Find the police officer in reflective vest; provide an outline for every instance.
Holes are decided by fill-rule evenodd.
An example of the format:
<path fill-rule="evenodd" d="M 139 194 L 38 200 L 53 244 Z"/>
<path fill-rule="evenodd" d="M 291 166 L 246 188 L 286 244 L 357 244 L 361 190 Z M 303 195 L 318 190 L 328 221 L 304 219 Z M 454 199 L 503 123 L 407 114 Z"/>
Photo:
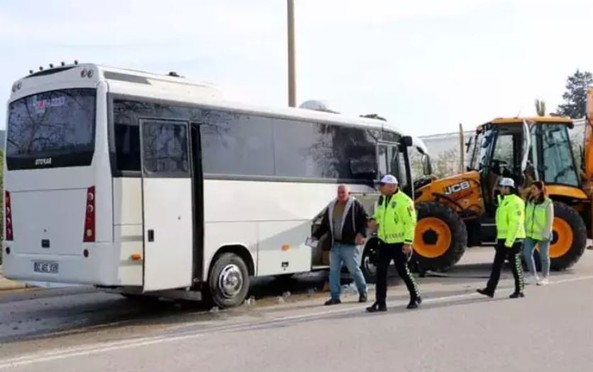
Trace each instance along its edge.
<path fill-rule="evenodd" d="M 525 203 L 518 195 L 514 180 L 510 178 L 503 178 L 499 184 L 502 196 L 499 196 L 499 202 L 496 214 L 497 244 L 495 256 L 489 281 L 485 289 L 478 289 L 477 292 L 488 297 L 493 297 L 500 278 L 500 275 L 505 259 L 508 259 L 512 267 L 512 271 L 515 283 L 515 290 L 510 296 L 510 298 L 517 298 L 524 297 L 524 280 L 520 255 L 521 253 L 523 240 L 526 236 L 524 223 L 525 213 Z"/>
<path fill-rule="evenodd" d="M 412 253 L 412 247 L 416 224 L 416 213 L 413 200 L 404 193 L 398 189 L 398 180 L 392 175 L 385 175 L 379 183 L 381 194 L 376 206 L 374 214 L 369 223 L 369 229 L 372 231 L 376 230 L 379 241 L 378 246 L 376 290 L 376 302 L 366 310 L 369 312 L 386 311 L 387 273 L 390 262 L 393 260 L 398 273 L 405 283 L 410 294 L 410 301 L 407 308 L 412 309 L 417 308 L 422 301 L 416 283 L 411 275 L 407 264 L 408 258 Z"/>

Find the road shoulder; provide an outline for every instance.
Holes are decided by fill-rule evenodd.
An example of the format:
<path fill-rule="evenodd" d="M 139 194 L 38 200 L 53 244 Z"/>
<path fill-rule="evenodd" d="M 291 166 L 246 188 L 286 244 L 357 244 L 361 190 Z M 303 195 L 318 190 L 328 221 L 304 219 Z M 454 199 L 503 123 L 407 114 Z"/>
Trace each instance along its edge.
<path fill-rule="evenodd" d="M 0 266 L 0 291 L 4 291 L 13 290 L 23 289 L 27 287 L 26 284 L 10 280 L 5 278 L 3 272 L 2 266 Z"/>

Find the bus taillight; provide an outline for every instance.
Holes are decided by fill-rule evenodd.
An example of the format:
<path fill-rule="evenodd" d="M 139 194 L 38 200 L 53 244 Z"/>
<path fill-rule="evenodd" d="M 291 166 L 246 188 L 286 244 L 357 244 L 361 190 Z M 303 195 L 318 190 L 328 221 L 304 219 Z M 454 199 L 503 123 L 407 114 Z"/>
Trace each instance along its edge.
<path fill-rule="evenodd" d="M 6 233 L 5 240 L 8 241 L 13 241 L 13 233 L 12 216 L 11 211 L 12 213 L 10 192 L 6 191 L 5 194 L 5 219 Z"/>
<path fill-rule="evenodd" d="M 85 222 L 84 231 L 84 235 L 83 242 L 95 242 L 95 187 L 93 186 L 88 188 L 87 193 L 86 207 Z"/>

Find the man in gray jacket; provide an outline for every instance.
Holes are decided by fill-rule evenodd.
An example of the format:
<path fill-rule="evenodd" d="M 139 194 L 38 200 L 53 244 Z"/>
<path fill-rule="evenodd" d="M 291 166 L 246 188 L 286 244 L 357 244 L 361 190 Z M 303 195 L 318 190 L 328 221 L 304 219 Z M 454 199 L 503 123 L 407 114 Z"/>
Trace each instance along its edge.
<path fill-rule="evenodd" d="M 319 239 L 326 233 L 330 234 L 332 245 L 330 253 L 330 272 L 329 276 L 331 297 L 324 305 L 332 305 L 341 303 L 340 296 L 340 279 L 342 263 L 346 266 L 356 284 L 359 295 L 359 302 L 367 302 L 367 285 L 359 264 L 360 260 L 360 252 L 357 246 L 364 244 L 368 215 L 361 203 L 351 196 L 346 185 L 339 185 L 337 191 L 337 198 L 330 203 L 326 209 L 320 226 L 313 234 L 314 238 Z"/>

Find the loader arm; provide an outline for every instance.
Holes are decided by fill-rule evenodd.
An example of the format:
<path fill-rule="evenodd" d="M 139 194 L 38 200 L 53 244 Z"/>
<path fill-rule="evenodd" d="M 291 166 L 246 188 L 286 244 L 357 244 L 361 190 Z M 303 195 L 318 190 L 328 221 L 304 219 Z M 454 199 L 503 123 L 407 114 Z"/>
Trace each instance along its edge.
<path fill-rule="evenodd" d="M 584 140 L 583 147 L 584 151 L 583 168 L 583 173 L 582 177 L 585 178 L 585 187 L 587 190 L 589 195 L 591 196 L 593 176 L 593 88 L 589 88 L 587 92 L 586 117 L 586 121 L 584 135 Z"/>
<path fill-rule="evenodd" d="M 588 196 L 589 200 L 593 200 L 593 88 L 589 88 L 587 92 L 585 127 L 583 139 L 583 160 L 582 169 L 580 170 L 583 181 L 583 189 Z M 589 203 L 590 213 L 590 217 L 588 223 L 589 224 L 588 228 L 589 236 L 593 233 L 593 203 Z"/>

